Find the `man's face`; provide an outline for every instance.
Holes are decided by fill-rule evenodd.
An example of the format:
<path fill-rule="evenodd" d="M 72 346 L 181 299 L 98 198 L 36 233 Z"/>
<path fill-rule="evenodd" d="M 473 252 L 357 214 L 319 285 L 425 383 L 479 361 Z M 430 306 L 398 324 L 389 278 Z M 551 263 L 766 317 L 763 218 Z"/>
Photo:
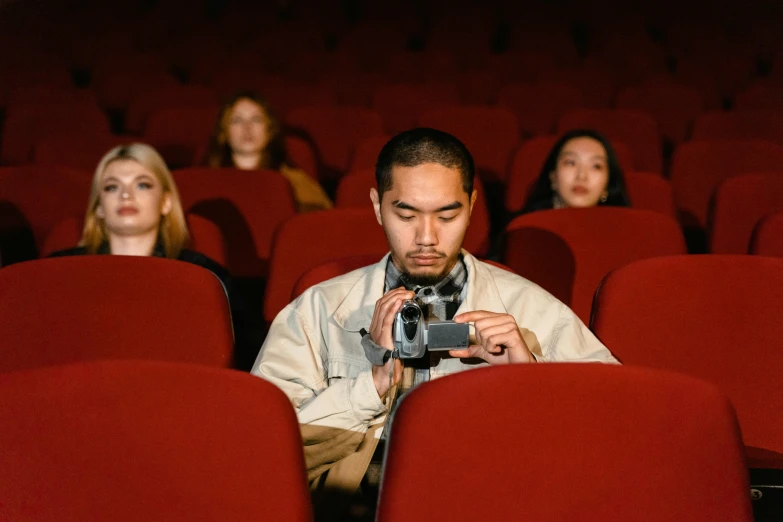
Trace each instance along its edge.
<path fill-rule="evenodd" d="M 392 261 L 400 272 L 416 284 L 431 284 L 439 280 L 450 272 L 457 260 L 468 225 L 476 193 L 469 195 L 463 190 L 460 170 L 445 167 L 436 163 L 427 163 L 412 167 L 394 166 L 392 170 L 392 188 L 384 193 L 381 202 L 376 189 L 372 189 L 371 196 L 378 221 L 383 227 L 391 252 Z"/>

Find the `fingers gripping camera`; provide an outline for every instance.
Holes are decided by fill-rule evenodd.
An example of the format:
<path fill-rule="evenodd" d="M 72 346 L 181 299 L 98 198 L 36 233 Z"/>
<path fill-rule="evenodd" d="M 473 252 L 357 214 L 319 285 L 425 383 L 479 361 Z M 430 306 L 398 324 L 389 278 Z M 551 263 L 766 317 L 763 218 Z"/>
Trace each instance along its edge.
<path fill-rule="evenodd" d="M 403 303 L 395 318 L 392 335 L 394 348 L 399 354 L 400 359 L 422 358 L 427 351 L 442 351 L 456 349 L 464 349 L 469 347 L 469 325 L 465 323 L 456 323 L 452 321 L 442 321 L 435 318 L 429 319 L 419 304 L 412 300 L 408 300 Z"/>

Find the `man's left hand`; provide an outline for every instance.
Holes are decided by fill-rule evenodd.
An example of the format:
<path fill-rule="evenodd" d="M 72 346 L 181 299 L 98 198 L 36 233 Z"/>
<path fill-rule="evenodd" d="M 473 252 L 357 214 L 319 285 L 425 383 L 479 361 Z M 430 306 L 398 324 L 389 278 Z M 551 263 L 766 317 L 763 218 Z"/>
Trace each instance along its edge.
<path fill-rule="evenodd" d="M 526 344 L 514 317 L 508 314 L 502 314 L 485 311 L 474 311 L 456 315 L 453 320 L 458 323 L 473 323 L 475 327 L 475 339 L 477 344 L 473 344 L 466 349 L 448 351 L 451 356 L 461 358 L 479 358 L 491 364 L 531 363 L 536 361 Z"/>

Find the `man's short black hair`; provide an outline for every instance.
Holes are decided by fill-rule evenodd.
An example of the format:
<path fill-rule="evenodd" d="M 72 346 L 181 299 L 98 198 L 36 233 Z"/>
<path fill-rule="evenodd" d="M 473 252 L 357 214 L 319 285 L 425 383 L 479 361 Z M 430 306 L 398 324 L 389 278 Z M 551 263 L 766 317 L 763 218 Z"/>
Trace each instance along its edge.
<path fill-rule="evenodd" d="M 384 192 L 390 190 L 393 184 L 392 175 L 393 166 L 413 167 L 428 163 L 436 163 L 448 168 L 454 168 L 460 171 L 463 189 L 469 196 L 473 193 L 474 177 L 474 164 L 472 156 L 464 144 L 455 137 L 445 132 L 429 128 L 415 128 L 396 135 L 382 148 L 376 163 L 375 173 L 378 193 L 380 199 Z"/>

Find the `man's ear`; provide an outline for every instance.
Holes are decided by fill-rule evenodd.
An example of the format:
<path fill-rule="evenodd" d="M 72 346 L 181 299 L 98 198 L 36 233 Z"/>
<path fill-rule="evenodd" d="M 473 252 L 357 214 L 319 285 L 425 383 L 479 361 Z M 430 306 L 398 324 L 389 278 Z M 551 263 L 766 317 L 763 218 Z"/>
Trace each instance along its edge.
<path fill-rule="evenodd" d="M 477 195 L 478 193 L 477 189 L 474 189 L 470 197 L 469 210 L 469 215 L 472 215 L 472 210 L 473 212 L 474 205 L 477 199 Z"/>
<path fill-rule="evenodd" d="M 382 227 L 383 225 L 381 214 L 381 203 L 380 196 L 376 188 L 372 187 L 370 191 L 370 196 L 373 206 L 377 221 Z"/>
<path fill-rule="evenodd" d="M 171 212 L 173 205 L 170 191 L 164 194 L 161 209 L 161 216 L 167 216 Z"/>

